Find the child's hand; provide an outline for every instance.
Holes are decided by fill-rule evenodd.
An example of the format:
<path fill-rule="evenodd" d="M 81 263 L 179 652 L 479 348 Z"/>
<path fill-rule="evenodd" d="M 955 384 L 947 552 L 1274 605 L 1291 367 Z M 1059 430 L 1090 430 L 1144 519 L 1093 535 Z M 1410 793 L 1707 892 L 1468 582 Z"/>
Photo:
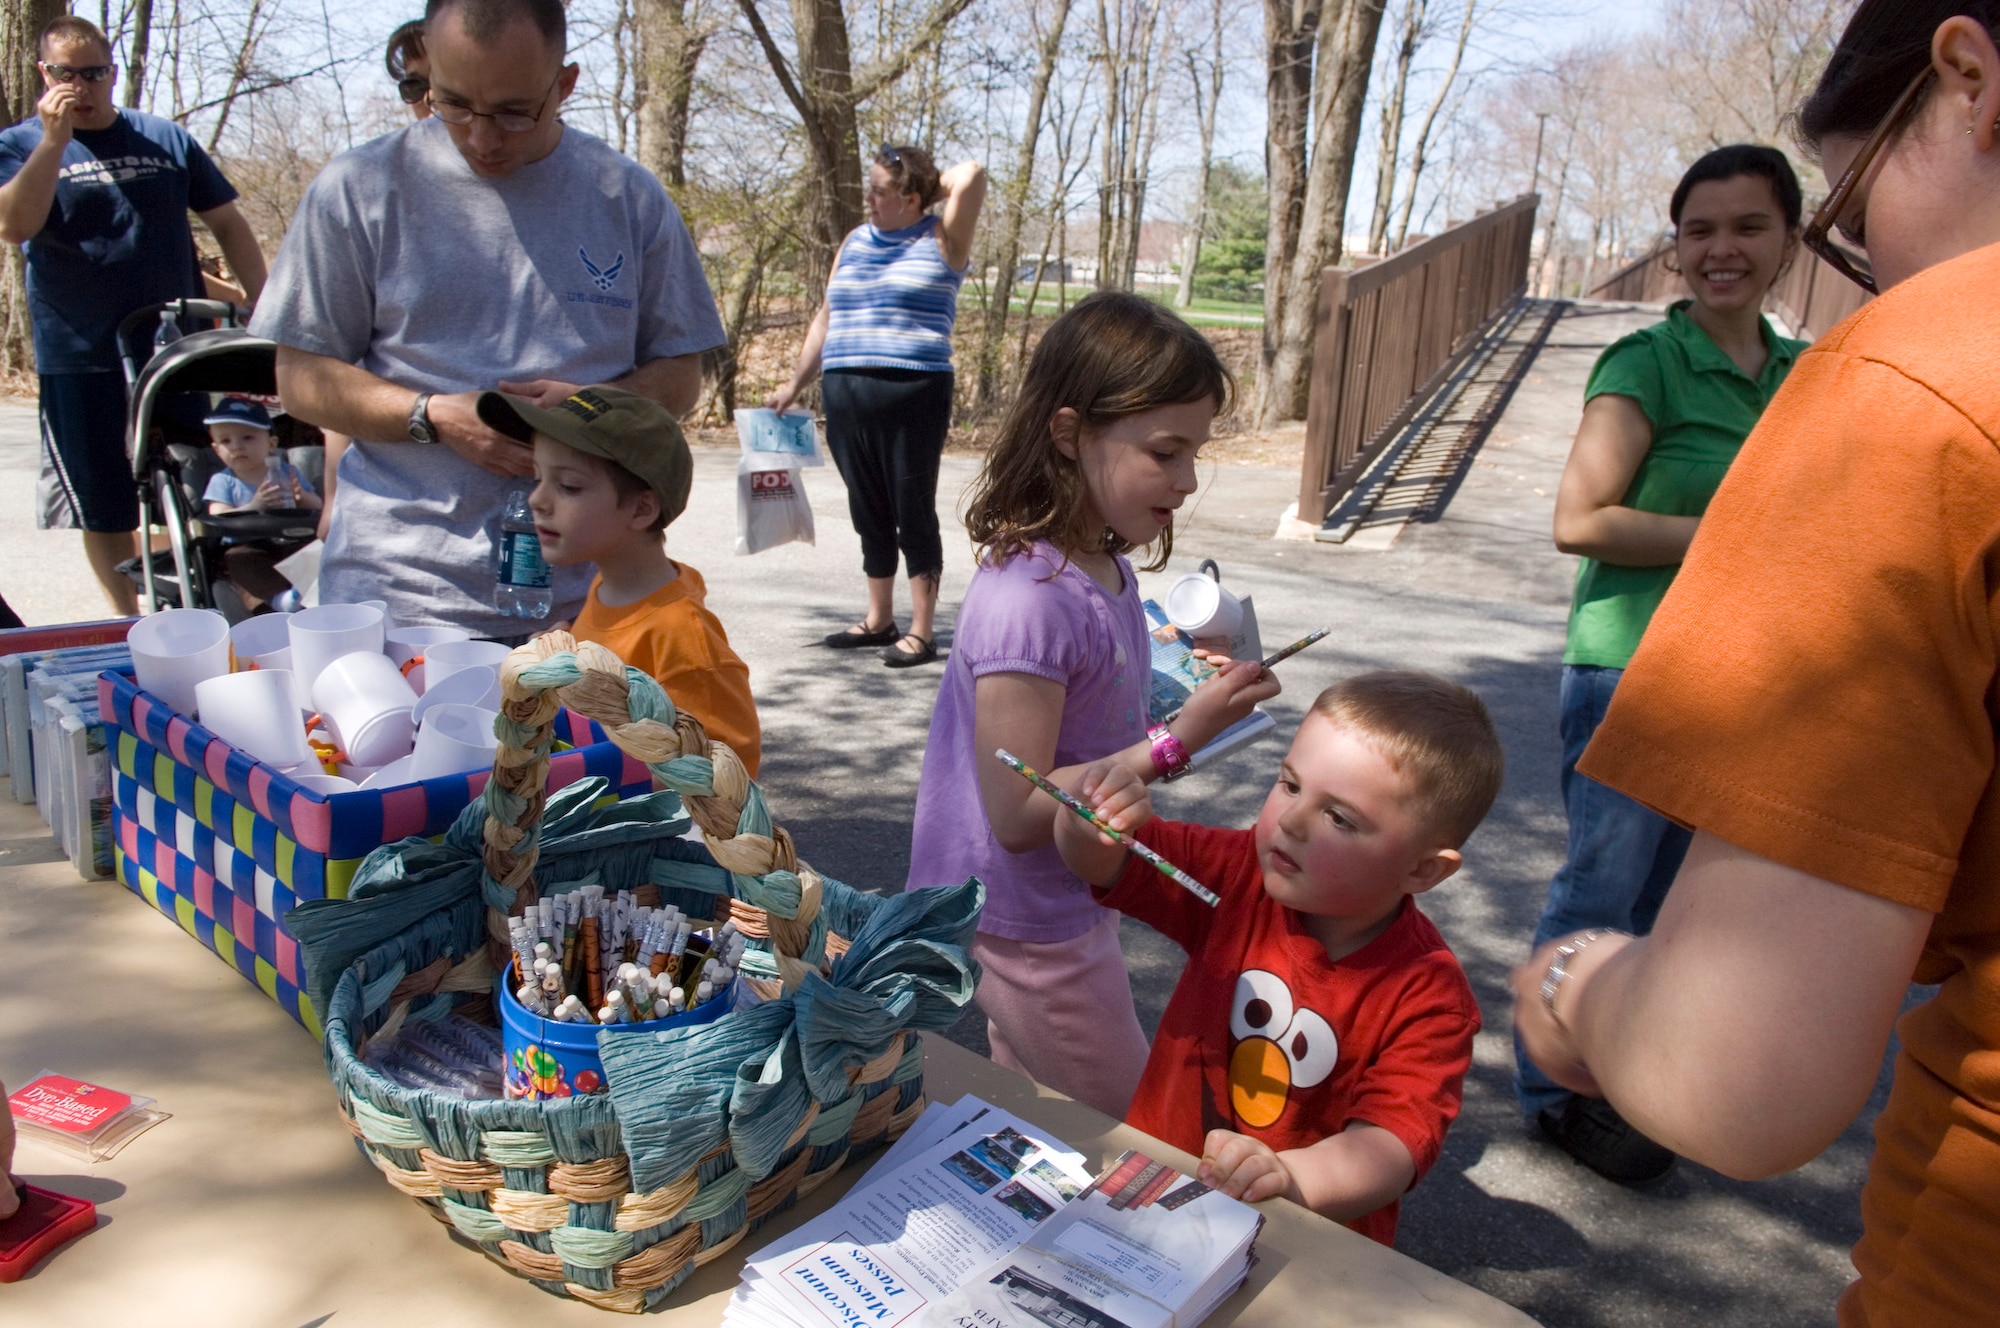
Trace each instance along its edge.
<path fill-rule="evenodd" d="M 268 478 L 258 487 L 249 505 L 253 509 L 261 511 L 286 506 L 288 501 L 288 496 L 285 490 L 276 479 Z"/>
<path fill-rule="evenodd" d="M 1176 724 L 1176 732 L 1191 752 L 1200 749 L 1222 732 L 1248 715 L 1256 705 L 1279 694 L 1281 688 L 1275 674 L 1266 670 L 1256 661 L 1217 660 L 1211 657 L 1210 663 L 1221 663 L 1218 672 L 1200 684 L 1189 697 Z"/>
<path fill-rule="evenodd" d="M 1249 1136 L 1216 1128 L 1208 1132 L 1195 1178 L 1214 1189 L 1245 1202 L 1255 1202 L 1274 1197 L 1284 1197 L 1303 1203 L 1296 1181 L 1280 1156 L 1266 1144 Z"/>
<path fill-rule="evenodd" d="M 1116 761 L 1104 760 L 1087 767 L 1073 792 L 1077 798 L 1119 832 L 1128 834 L 1140 828 L 1152 818 L 1150 794 L 1145 782 L 1124 765 Z M 1059 814 L 1087 830 L 1075 815 L 1064 807 Z M 1100 831 L 1096 837 L 1105 845 L 1116 845 L 1118 841 Z"/>

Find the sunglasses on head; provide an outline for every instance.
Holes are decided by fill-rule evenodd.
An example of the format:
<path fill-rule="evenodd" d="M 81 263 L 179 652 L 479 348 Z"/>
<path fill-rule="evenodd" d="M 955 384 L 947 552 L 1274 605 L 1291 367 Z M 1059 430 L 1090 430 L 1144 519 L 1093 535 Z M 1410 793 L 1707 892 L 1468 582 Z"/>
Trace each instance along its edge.
<path fill-rule="evenodd" d="M 114 66 L 109 64 L 81 66 L 41 63 L 40 68 L 51 78 L 60 83 L 79 81 L 94 84 L 103 82 L 110 78 L 114 71 Z"/>
<path fill-rule="evenodd" d="M 428 94 L 430 85 L 426 77 L 410 75 L 399 79 L 397 85 L 398 95 L 403 103 L 413 105 L 423 101 Z"/>
<path fill-rule="evenodd" d="M 887 165 L 893 167 L 900 166 L 902 162 L 902 154 L 900 149 L 885 142 L 878 146 L 877 159 Z"/>

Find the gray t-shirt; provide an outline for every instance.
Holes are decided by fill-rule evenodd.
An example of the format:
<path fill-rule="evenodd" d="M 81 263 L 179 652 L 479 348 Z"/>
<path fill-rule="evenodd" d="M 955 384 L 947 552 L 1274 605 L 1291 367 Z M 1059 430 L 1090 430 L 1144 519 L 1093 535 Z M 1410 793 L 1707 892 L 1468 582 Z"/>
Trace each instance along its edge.
<path fill-rule="evenodd" d="M 679 213 L 656 178 L 594 137 L 566 127 L 556 151 L 500 180 L 476 176 L 432 117 L 337 156 L 315 178 L 298 208 L 251 322 L 251 331 L 287 346 L 352 363 L 411 390 L 451 393 L 540 378 L 586 384 L 612 381 L 648 361 L 709 350 L 726 340 L 697 252 Z M 533 485 L 476 468 L 445 446 L 359 440 L 340 459 L 334 517 L 320 571 L 320 598 L 331 603 L 383 598 L 397 625 L 450 625 L 484 636 L 514 636 L 531 626 L 494 609 L 492 540 L 510 493 Z M 554 571 L 553 616 L 572 619 L 584 600 L 592 568 L 579 566 Z"/>

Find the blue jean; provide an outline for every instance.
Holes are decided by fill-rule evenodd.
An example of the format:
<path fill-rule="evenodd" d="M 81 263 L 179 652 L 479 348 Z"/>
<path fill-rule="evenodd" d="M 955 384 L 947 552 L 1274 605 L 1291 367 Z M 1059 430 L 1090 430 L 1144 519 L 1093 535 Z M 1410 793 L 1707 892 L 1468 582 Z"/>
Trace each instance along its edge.
<path fill-rule="evenodd" d="M 1691 842 L 1691 833 L 1629 798 L 1577 771 L 1576 765 L 1605 714 L 1623 669 L 1564 665 L 1561 682 L 1560 729 L 1564 749 L 1561 788 L 1568 821 L 1567 858 L 1550 883 L 1548 899 L 1535 934 L 1534 945 L 1583 929 L 1613 928 L 1641 935 L 1649 932 Z M 1531 1122 L 1541 1110 L 1559 1110 L 1573 1094 L 1548 1079 L 1526 1056 L 1516 1038 L 1516 1090 L 1523 1113 Z"/>

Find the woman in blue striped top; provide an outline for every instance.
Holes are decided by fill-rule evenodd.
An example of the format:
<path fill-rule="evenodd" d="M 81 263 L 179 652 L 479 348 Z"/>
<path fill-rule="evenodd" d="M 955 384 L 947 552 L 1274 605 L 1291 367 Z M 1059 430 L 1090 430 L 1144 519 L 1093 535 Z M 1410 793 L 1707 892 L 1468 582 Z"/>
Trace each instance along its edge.
<path fill-rule="evenodd" d="M 936 659 L 933 623 L 944 557 L 935 506 L 939 461 L 949 424 L 953 390 L 951 343 L 958 289 L 969 266 L 973 234 L 987 187 L 984 166 L 968 160 L 939 175 L 930 155 L 917 147 L 883 145 L 873 159 L 865 198 L 869 221 L 845 238 L 829 278 L 825 301 L 810 326 L 791 381 L 770 396 L 769 407 L 782 411 L 820 373 L 828 443 L 849 493 L 850 515 L 862 545 L 870 602 L 863 622 L 824 639 L 833 648 L 882 647 L 883 663 L 901 669 Z M 894 619 L 893 592 L 899 553 L 909 577 L 912 605 L 910 630 L 902 633 Z"/>

